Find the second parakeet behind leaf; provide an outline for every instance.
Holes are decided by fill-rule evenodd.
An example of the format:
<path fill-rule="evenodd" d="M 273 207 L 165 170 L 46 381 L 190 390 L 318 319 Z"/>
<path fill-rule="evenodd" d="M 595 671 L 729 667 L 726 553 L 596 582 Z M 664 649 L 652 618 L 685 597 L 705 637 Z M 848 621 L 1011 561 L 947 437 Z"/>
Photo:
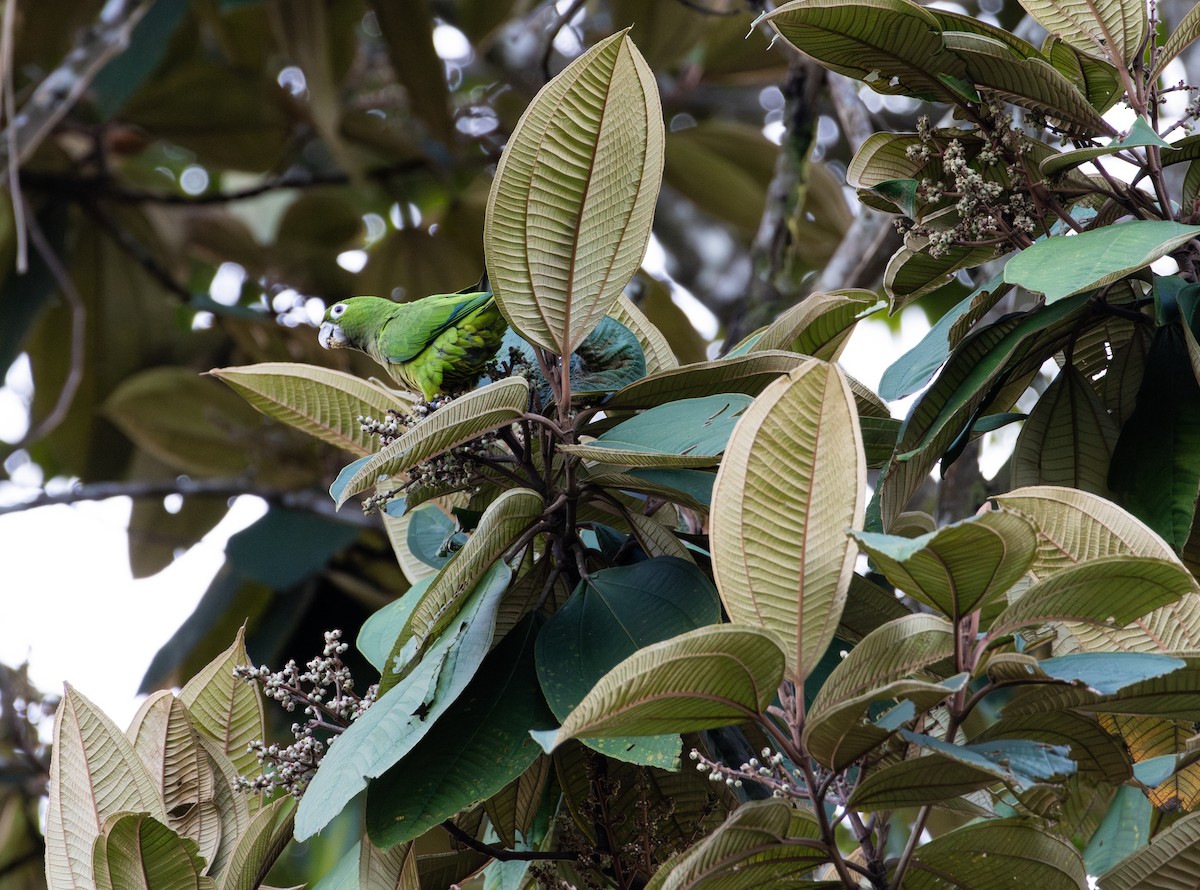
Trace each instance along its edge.
<path fill-rule="evenodd" d="M 326 349 L 348 347 L 365 352 L 386 368 L 390 376 L 401 385 L 419 392 L 429 401 L 442 393 L 472 385 L 495 354 L 508 327 L 489 288 L 466 293 L 438 294 L 408 303 L 398 303 L 386 298 L 367 296 L 352 297 L 335 303 L 326 312 L 319 333 L 319 342 Z"/>

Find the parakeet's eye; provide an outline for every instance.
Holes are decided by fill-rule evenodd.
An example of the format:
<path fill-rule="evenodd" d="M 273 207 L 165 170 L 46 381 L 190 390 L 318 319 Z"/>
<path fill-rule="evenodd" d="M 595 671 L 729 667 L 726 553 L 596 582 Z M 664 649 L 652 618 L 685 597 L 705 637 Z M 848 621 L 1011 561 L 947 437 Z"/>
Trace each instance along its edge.
<path fill-rule="evenodd" d="M 343 315 L 347 308 L 346 303 L 336 303 L 329 311 L 329 317 L 332 319 L 338 319 Z"/>

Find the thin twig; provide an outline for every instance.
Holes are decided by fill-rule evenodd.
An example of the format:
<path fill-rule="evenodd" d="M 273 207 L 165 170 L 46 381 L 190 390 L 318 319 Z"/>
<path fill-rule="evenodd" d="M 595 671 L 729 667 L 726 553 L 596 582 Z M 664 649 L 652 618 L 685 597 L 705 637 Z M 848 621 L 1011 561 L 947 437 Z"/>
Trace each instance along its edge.
<path fill-rule="evenodd" d="M 5 131 L 6 147 L 10 158 L 15 160 L 8 166 L 8 181 L 11 198 L 16 245 L 16 272 L 24 275 L 28 269 L 28 249 L 24 208 L 23 202 L 20 198 L 20 168 L 16 128 L 8 125 Z M 2 81 L 2 94 L 0 98 L 0 111 L 6 121 L 12 122 L 17 114 L 14 86 L 14 63 L 13 38 L 17 0 L 8 0 L 5 5 L 0 35 L 0 77 Z"/>
<path fill-rule="evenodd" d="M 550 63 L 554 48 L 554 43 L 559 33 L 581 9 L 586 0 L 573 0 L 570 6 L 565 10 L 557 15 L 548 28 L 546 44 L 541 60 L 541 69 L 546 81 L 551 80 Z"/>
<path fill-rule="evenodd" d="M 6 121 L 7 132 L 0 148 L 0 163 L 5 167 L 4 176 L 7 180 L 9 166 L 20 166 L 53 130 L 84 93 L 97 75 L 109 61 L 127 48 L 133 29 L 152 4 L 151 0 L 113 0 L 105 5 L 98 24 L 80 30 L 80 42 L 65 56 L 65 61 L 42 80 L 23 107 Z"/>
<path fill-rule="evenodd" d="M 97 201 L 86 201 L 81 205 L 85 212 L 104 228 L 116 244 L 141 266 L 149 275 L 160 283 L 166 291 L 175 295 L 185 304 L 190 304 L 194 296 L 183 284 L 176 280 L 169 270 L 129 231 L 119 223 Z"/>
<path fill-rule="evenodd" d="M 243 478 L 192 479 L 182 476 L 174 479 L 136 480 L 78 484 L 67 491 L 53 494 L 44 492 L 29 500 L 17 504 L 0 506 L 0 516 L 18 513 L 46 506 L 67 505 L 116 497 L 145 498 L 161 498 L 168 495 L 224 497 L 252 495 L 282 506 L 306 510 L 324 515 L 334 515 L 334 505 L 325 492 L 310 490 L 279 490 L 255 486 L 251 481 Z M 351 511 L 337 514 L 338 519 L 349 524 L 374 527 L 375 523 L 371 517 Z"/>
<path fill-rule="evenodd" d="M 22 448 L 47 436 L 65 420 L 84 376 L 86 352 L 86 306 L 70 275 L 46 238 L 34 214 L 27 216 L 29 234 L 34 247 L 42 258 L 67 302 L 70 314 L 69 359 L 69 371 L 53 407 L 43 418 L 31 427 L 15 447 Z M 11 194 L 15 213 L 26 217 L 22 194 L 18 191 Z"/>
<path fill-rule="evenodd" d="M 461 843 L 474 851 L 500 861 L 578 860 L 578 853 L 571 851 L 558 852 L 552 851 L 513 851 L 488 845 L 480 841 L 463 830 L 449 819 L 442 823 L 443 829 Z"/>

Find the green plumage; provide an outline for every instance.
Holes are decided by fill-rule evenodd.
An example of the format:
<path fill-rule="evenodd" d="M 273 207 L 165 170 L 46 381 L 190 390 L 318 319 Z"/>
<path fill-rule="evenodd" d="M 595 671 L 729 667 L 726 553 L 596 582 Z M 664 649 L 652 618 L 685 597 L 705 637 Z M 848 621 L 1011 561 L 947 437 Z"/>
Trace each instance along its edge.
<path fill-rule="evenodd" d="M 499 347 L 507 326 L 490 290 L 468 293 L 433 295 L 410 303 L 397 303 L 388 299 L 371 296 L 352 297 L 334 304 L 326 312 L 319 336 L 321 345 L 327 348 L 351 347 L 365 352 L 385 367 L 395 381 L 431 400 L 441 393 L 470 386 L 476 381 Z"/>

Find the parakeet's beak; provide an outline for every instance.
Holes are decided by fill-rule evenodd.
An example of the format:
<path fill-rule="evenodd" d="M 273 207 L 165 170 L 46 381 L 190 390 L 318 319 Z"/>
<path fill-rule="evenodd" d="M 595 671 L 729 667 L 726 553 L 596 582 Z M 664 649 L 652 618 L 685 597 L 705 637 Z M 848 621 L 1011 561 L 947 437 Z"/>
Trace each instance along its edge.
<path fill-rule="evenodd" d="M 342 347 L 347 344 L 347 338 L 340 326 L 332 322 L 324 321 L 319 330 L 318 339 L 321 346 L 326 349 L 330 349 Z"/>

